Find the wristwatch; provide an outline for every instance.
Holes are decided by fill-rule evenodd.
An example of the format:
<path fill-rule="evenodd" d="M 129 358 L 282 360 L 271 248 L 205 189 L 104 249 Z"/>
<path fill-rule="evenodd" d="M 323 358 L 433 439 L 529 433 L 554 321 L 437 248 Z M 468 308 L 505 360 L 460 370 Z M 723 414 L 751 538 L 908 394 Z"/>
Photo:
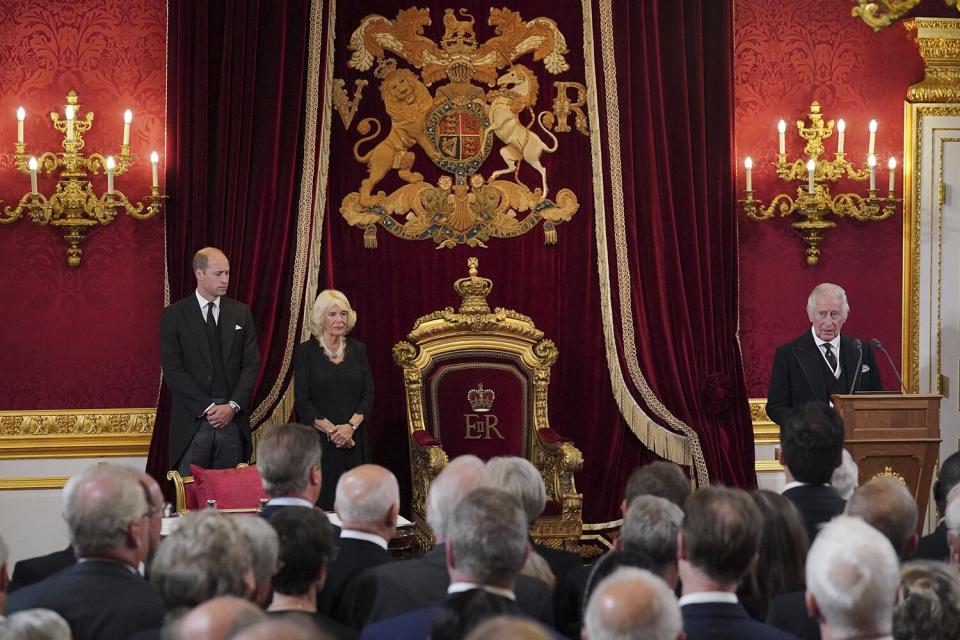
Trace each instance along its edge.
<path fill-rule="evenodd" d="M 229 406 L 232 408 L 235 414 L 239 414 L 240 412 L 240 407 L 238 404 L 231 400 L 232 401 L 228 401 Z"/>

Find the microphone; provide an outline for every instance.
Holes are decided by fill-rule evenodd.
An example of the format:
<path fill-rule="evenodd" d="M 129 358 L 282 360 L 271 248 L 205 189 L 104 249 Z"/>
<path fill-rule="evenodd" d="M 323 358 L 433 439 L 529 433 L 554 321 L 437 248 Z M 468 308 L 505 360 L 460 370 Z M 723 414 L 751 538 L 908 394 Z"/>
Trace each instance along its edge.
<path fill-rule="evenodd" d="M 853 394 L 855 391 L 858 379 L 861 372 L 861 368 L 863 357 L 862 341 L 858 338 L 854 338 L 854 343 L 858 351 L 858 360 L 855 368 L 855 372 L 849 393 Z"/>
<path fill-rule="evenodd" d="M 869 344 L 876 349 L 880 350 L 885 356 L 900 385 L 902 391 L 905 395 L 907 392 L 904 383 L 891 357 L 887 351 L 882 345 L 878 339 L 872 339 Z"/>

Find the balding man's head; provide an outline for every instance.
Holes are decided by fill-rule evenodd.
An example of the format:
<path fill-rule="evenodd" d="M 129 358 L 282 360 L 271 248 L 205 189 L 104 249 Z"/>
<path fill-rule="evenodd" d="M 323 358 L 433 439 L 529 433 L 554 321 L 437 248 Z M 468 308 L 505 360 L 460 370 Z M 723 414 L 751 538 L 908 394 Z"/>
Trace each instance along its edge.
<path fill-rule="evenodd" d="M 150 522 L 149 536 L 150 542 L 150 547 L 147 558 L 147 564 L 151 560 L 156 549 L 160 541 L 163 515 L 164 497 L 161 488 L 155 479 L 145 472 L 138 474 L 139 481 L 144 490 L 148 505 L 147 506 Z"/>
<path fill-rule="evenodd" d="M 399 491 L 397 479 L 388 469 L 375 464 L 365 464 L 352 469 L 341 476 L 336 487 L 335 510 L 342 523 L 344 528 L 366 531 L 388 539 L 395 533 L 399 503 Z"/>
<path fill-rule="evenodd" d="M 447 520 L 454 507 L 469 493 L 488 484 L 488 478 L 485 465 L 478 457 L 471 455 L 463 455 L 452 460 L 431 483 L 428 495 L 426 511 L 427 522 L 437 538 L 445 538 L 447 534 Z"/>
<path fill-rule="evenodd" d="M 179 623 L 179 640 L 223 640 L 232 637 L 241 630 L 265 619 L 265 615 L 259 608 L 248 601 L 234 596 L 222 596 L 208 601 L 197 606 L 184 616 Z"/>
<path fill-rule="evenodd" d="M 313 625 L 307 621 L 291 618 L 268 619 L 244 630 L 233 638 L 233 640 L 328 640 L 329 636 L 324 635 Z"/>
<path fill-rule="evenodd" d="M 663 580 L 646 570 L 634 568 L 621 568 L 600 583 L 591 596 L 585 613 L 584 628 L 584 637 L 590 640 L 641 640 L 676 640 L 682 634 L 682 620 L 679 607 L 673 592 Z"/>
<path fill-rule="evenodd" d="M 916 532 L 918 513 L 916 502 L 904 484 L 891 477 L 877 477 L 856 489 L 847 504 L 845 510 L 846 515 L 859 517 L 886 536 L 901 557 L 905 557 L 911 554 L 916 546 L 917 538 Z"/>
<path fill-rule="evenodd" d="M 197 290 L 201 296 L 211 301 L 226 294 L 230 275 L 229 261 L 224 253 L 218 249 L 211 247 L 205 247 L 197 252 L 194 256 L 192 264 L 197 283 Z"/>

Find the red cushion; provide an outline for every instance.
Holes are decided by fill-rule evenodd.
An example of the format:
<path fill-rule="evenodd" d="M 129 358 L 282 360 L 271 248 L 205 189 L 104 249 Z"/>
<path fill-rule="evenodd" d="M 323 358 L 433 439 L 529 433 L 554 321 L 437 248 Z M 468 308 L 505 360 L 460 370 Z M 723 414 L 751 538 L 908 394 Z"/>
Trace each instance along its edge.
<path fill-rule="evenodd" d="M 209 499 L 214 499 L 218 509 L 242 509 L 249 508 L 254 509 L 258 507 L 260 498 L 267 498 L 256 466 L 251 466 L 240 468 L 211 470 L 191 465 L 191 471 L 193 475 L 197 501 L 200 508 L 204 508 Z"/>
<path fill-rule="evenodd" d="M 184 483 L 184 490 L 185 506 L 188 511 L 197 510 L 201 508 L 199 504 L 195 485 L 192 483 Z"/>

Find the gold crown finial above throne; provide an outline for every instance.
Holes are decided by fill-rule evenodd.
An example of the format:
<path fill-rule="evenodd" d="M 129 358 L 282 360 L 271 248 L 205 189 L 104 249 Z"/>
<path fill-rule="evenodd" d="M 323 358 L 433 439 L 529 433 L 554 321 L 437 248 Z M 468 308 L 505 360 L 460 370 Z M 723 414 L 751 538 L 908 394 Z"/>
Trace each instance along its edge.
<path fill-rule="evenodd" d="M 462 303 L 459 309 L 460 314 L 486 314 L 491 312 L 485 297 L 492 291 L 493 283 L 489 278 L 478 277 L 478 258 L 470 257 L 467 262 L 469 277 L 458 279 L 454 284 L 455 289 L 462 299 Z"/>

